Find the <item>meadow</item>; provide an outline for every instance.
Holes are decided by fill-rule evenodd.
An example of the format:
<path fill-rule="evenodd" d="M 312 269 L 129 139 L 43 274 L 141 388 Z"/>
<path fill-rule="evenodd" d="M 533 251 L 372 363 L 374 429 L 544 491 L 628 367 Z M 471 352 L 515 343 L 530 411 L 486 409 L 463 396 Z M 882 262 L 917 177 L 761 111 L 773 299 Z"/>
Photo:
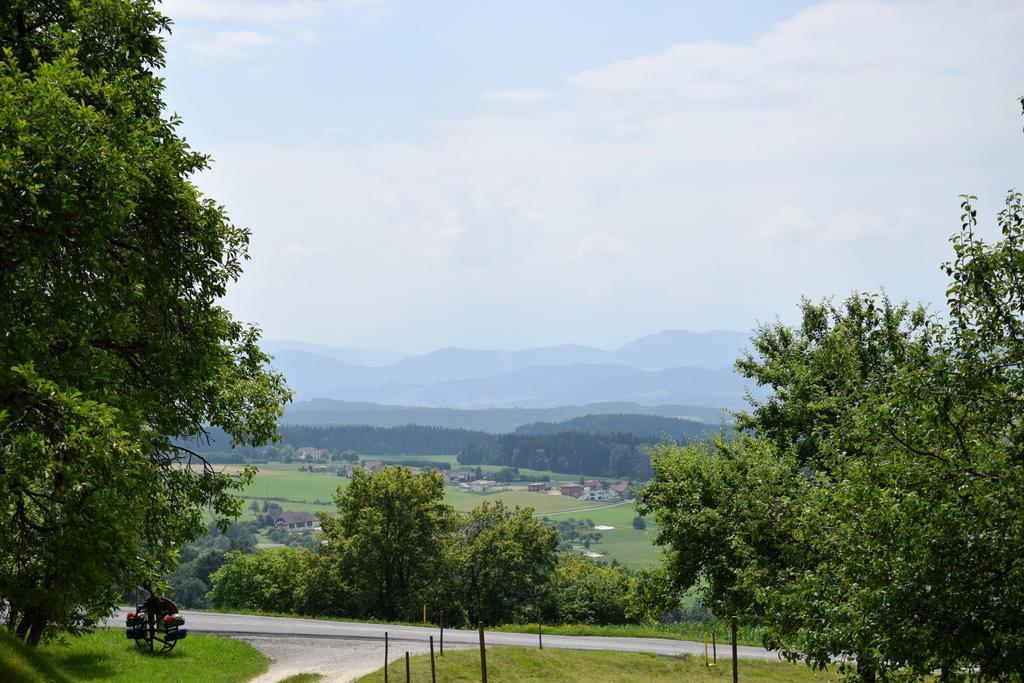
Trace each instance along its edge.
<path fill-rule="evenodd" d="M 636 513 L 634 503 L 584 501 L 566 496 L 526 492 L 525 484 L 514 483 L 486 494 L 467 493 L 454 486 L 446 487 L 445 501 L 457 511 L 466 512 L 486 501 L 502 500 L 508 506 L 533 507 L 537 516 L 555 520 L 566 519 L 590 520 L 596 525 L 614 526 L 613 530 L 603 530 L 601 542 L 592 544 L 591 550 L 605 554 L 603 560 L 614 560 L 634 570 L 657 563 L 658 551 L 650 539 L 656 530 L 650 523 L 645 530 L 634 529 L 632 523 Z M 328 474 L 300 471 L 298 463 L 282 464 L 261 464 L 259 473 L 241 495 L 247 499 L 242 519 L 253 519 L 254 513 L 248 505 L 255 500 L 260 506 L 265 499 L 277 502 L 284 510 L 334 513 L 333 495 L 339 487 L 347 487 L 349 479 Z M 397 456 L 365 458 L 391 462 L 413 459 L 457 464 L 454 456 Z M 548 476 L 553 487 L 560 482 L 576 482 L 580 475 L 568 475 L 551 472 L 536 472 L 537 477 Z M 485 466 L 485 471 L 499 468 Z"/>

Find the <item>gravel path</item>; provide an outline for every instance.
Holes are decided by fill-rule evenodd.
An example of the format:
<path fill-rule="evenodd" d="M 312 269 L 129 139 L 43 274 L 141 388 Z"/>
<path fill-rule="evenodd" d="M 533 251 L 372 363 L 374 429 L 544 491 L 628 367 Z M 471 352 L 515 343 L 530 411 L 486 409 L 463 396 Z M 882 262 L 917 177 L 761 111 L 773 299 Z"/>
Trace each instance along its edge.
<path fill-rule="evenodd" d="M 275 683 L 289 676 L 300 673 L 318 673 L 324 676 L 324 681 L 332 683 L 347 683 L 382 667 L 384 656 L 384 646 L 382 642 L 369 640 L 342 640 L 330 638 L 317 638 L 274 636 L 235 636 L 240 640 L 248 643 L 275 661 L 266 673 L 254 679 L 249 683 Z M 412 656 L 429 652 L 429 645 L 399 640 L 389 647 L 389 661 L 396 661 L 404 657 L 407 649 Z M 446 643 L 446 650 L 452 649 Z"/>

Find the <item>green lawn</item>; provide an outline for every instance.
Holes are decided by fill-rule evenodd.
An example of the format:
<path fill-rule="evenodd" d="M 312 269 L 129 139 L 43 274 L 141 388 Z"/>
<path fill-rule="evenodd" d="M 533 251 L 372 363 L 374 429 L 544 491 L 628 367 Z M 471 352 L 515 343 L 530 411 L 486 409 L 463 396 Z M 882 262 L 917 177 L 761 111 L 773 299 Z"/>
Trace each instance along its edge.
<path fill-rule="evenodd" d="M 639 653 L 625 653 L 601 651 L 584 651 L 495 647 L 486 650 L 488 680 L 497 681 L 551 681 L 589 683 L 597 681 L 615 681 L 623 683 L 650 683 L 688 681 L 732 681 L 731 660 L 719 659 L 717 666 L 705 667 L 703 657 L 670 657 Z M 740 680 L 768 683 L 784 682 L 840 681 L 836 673 L 816 672 L 804 665 L 743 660 L 738 663 Z M 462 682 L 473 683 L 480 680 L 480 659 L 478 649 L 447 651 L 445 657 L 435 657 L 437 680 L 446 683 Z M 430 680 L 430 655 L 410 657 L 411 681 Z M 405 659 L 401 659 L 388 667 L 389 680 L 405 681 Z M 358 683 L 374 683 L 385 680 L 382 669 L 358 679 Z"/>
<path fill-rule="evenodd" d="M 118 683 L 145 681 L 149 683 L 178 683 L 186 681 L 202 681 L 212 683 L 233 683 L 245 681 L 267 670 L 270 661 L 246 643 L 216 636 L 191 634 L 170 653 L 159 655 L 140 652 L 133 642 L 126 639 L 123 629 L 99 629 L 91 633 L 41 645 L 35 652 L 25 647 L 5 633 L 0 634 L 0 680 L 34 682 L 53 681 L 57 683 L 88 680 Z"/>

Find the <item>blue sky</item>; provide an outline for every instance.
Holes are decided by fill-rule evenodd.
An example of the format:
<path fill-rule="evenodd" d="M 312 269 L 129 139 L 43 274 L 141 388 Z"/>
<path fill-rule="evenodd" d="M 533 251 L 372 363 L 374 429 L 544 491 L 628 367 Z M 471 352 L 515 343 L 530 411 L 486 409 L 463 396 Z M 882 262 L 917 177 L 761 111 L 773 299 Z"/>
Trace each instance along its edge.
<path fill-rule="evenodd" d="M 276 2 L 169 0 L 162 7 L 175 21 L 166 70 L 168 108 L 182 115 L 186 137 L 217 160 L 196 182 L 253 232 L 250 263 L 226 302 L 240 318 L 260 325 L 267 337 L 414 352 L 449 345 L 503 348 L 574 342 L 610 347 L 663 328 L 746 329 L 777 316 L 790 322 L 802 295 L 814 298 L 884 287 L 894 298 L 941 303 L 944 283 L 938 268 L 957 223 L 957 194 L 978 193 L 988 227 L 1006 189 L 1024 184 L 1024 122 L 1014 98 L 1024 93 L 1024 10 L 1017 2 L 526 2 L 506 3 L 295 0 Z"/>

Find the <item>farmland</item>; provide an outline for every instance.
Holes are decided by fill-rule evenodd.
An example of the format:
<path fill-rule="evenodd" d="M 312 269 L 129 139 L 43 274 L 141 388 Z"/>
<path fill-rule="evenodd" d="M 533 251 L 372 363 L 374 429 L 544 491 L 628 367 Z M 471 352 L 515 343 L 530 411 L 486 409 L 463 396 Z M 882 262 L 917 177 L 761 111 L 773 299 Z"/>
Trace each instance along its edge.
<path fill-rule="evenodd" d="M 630 568 L 649 566 L 657 561 L 658 552 L 650 540 L 653 529 L 650 524 L 646 530 L 633 529 L 632 521 L 636 514 L 633 503 L 589 502 L 559 495 L 526 492 L 524 485 L 517 483 L 486 494 L 467 493 L 454 486 L 447 487 L 445 501 L 457 511 L 465 512 L 485 501 L 501 500 L 508 506 L 533 507 L 536 515 L 554 520 L 571 519 L 590 520 L 596 525 L 613 526 L 613 530 L 603 530 L 601 541 L 590 546 L 593 551 L 606 554 L 604 558 L 609 561 L 613 559 Z M 286 510 L 330 513 L 334 511 L 333 496 L 338 487 L 347 487 L 349 479 L 328 474 L 300 471 L 298 464 L 274 464 L 260 465 L 260 471 L 242 495 L 247 499 L 243 519 L 252 518 L 253 513 L 248 506 L 251 501 L 274 500 Z M 454 463 L 455 456 L 416 456 L 417 460 Z M 412 456 L 385 456 L 373 458 L 386 462 L 406 460 Z M 537 472 L 536 476 L 549 476 L 554 486 L 560 475 L 552 472 Z M 565 481 L 577 481 L 579 476 L 561 475 Z"/>

